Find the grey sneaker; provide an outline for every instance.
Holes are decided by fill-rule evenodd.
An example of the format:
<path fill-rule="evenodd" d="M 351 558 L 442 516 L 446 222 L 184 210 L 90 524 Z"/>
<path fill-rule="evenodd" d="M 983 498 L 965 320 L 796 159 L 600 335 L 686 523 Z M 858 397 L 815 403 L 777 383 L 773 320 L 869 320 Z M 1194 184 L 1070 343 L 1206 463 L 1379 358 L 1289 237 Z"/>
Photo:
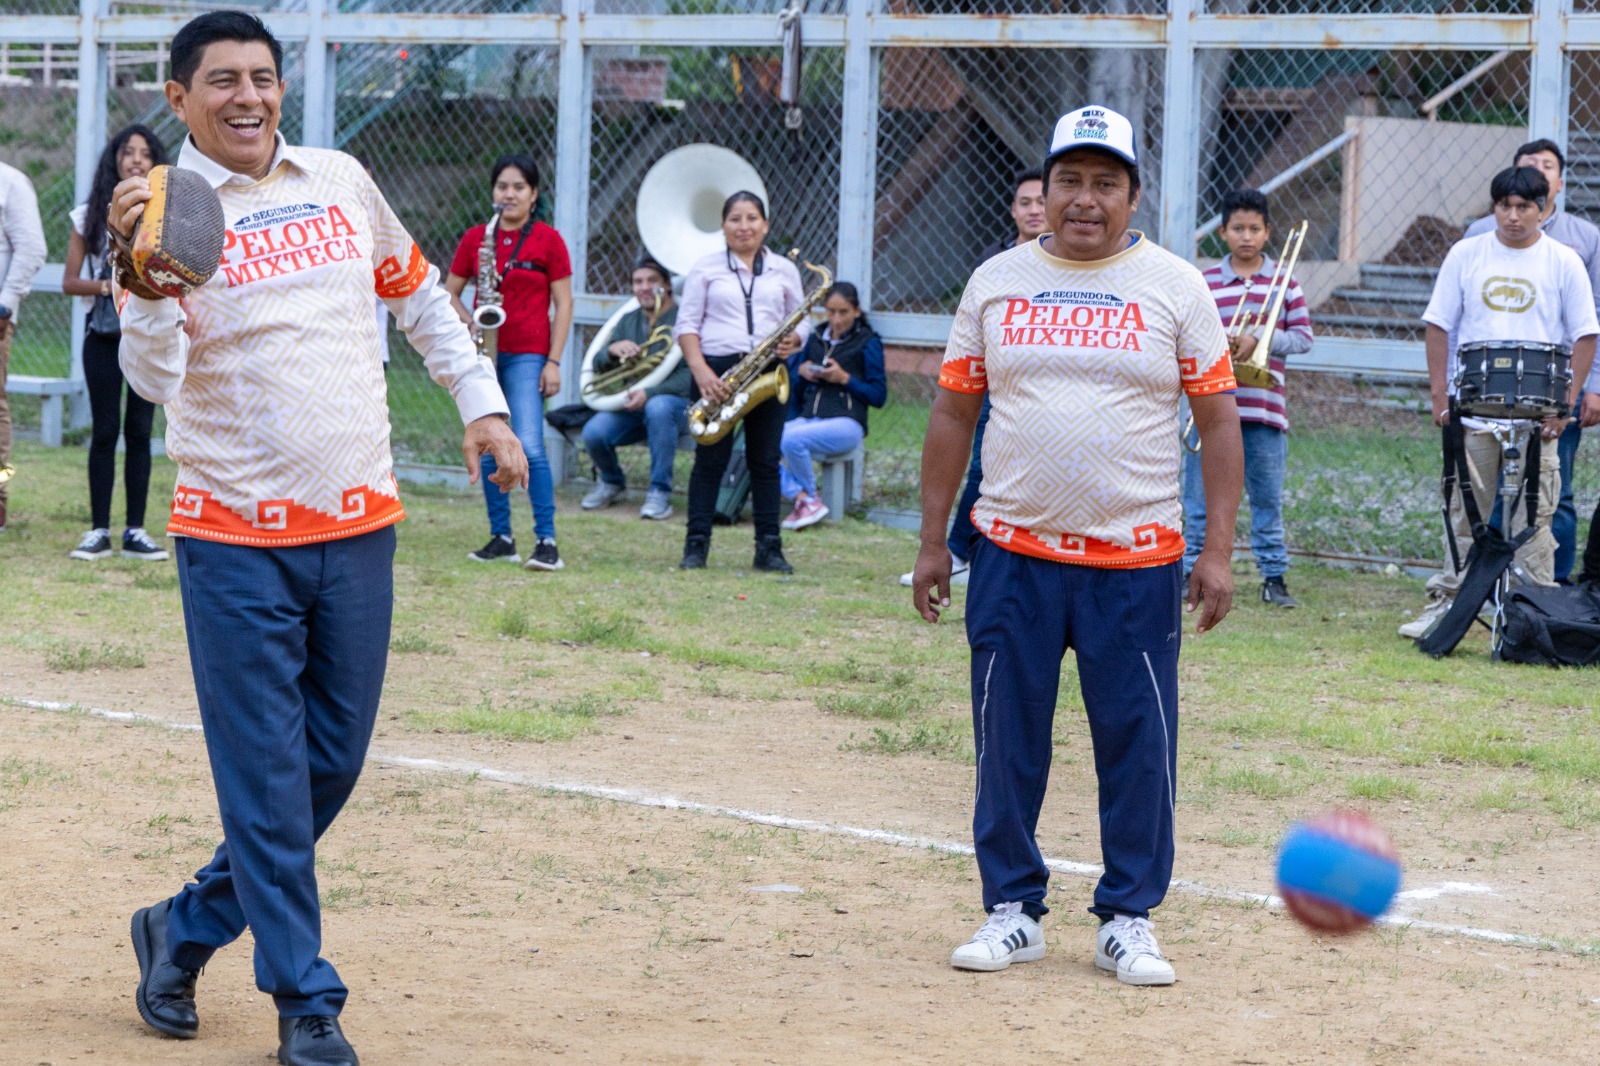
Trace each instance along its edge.
<path fill-rule="evenodd" d="M 625 494 L 625 486 L 612 484 L 601 480 L 587 493 L 581 502 L 582 510 L 594 510 L 610 506 Z"/>
<path fill-rule="evenodd" d="M 670 518 L 675 513 L 670 501 L 670 493 L 652 488 L 647 494 L 646 500 L 639 513 L 642 519 L 655 520 L 664 520 Z"/>
<path fill-rule="evenodd" d="M 1400 637 L 1411 639 L 1417 639 L 1425 636 L 1442 617 L 1448 613 L 1454 601 L 1453 595 L 1449 597 L 1431 591 L 1428 604 L 1416 618 L 1397 627 Z"/>

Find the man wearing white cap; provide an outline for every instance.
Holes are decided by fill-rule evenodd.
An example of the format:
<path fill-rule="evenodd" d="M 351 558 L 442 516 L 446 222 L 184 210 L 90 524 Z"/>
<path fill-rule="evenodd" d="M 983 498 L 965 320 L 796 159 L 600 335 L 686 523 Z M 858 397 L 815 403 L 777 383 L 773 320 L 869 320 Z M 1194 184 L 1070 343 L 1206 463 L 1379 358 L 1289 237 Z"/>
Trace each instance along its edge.
<path fill-rule="evenodd" d="M 1101 918 L 1094 961 L 1126 984 L 1169 985 L 1176 977 L 1156 941 L 1148 915 L 1167 893 L 1173 863 L 1182 554 L 1179 443 L 1174 429 L 1181 396 L 1187 395 L 1200 433 L 1207 510 L 1215 528 L 1192 571 L 1187 611 L 1198 611 L 1197 634 L 1216 626 L 1231 607 L 1230 555 L 1243 475 L 1243 455 L 1227 341 L 1200 272 L 1127 226 L 1139 202 L 1138 160 L 1131 123 L 1114 111 L 1091 105 L 1059 119 L 1043 166 L 1048 232 L 979 266 L 966 287 L 951 332 L 922 454 L 922 544 L 912 582 L 915 606 L 932 623 L 949 603 L 950 563 L 944 532 L 983 399 L 990 400 L 981 495 L 971 514 L 978 530 L 966 605 L 977 763 L 974 835 L 988 921 L 950 960 L 959 969 L 990 971 L 1043 957 L 1048 872 L 1034 838 L 1050 765 L 1061 656 L 1073 648 L 1094 750 L 1104 869 L 1090 910 Z"/>

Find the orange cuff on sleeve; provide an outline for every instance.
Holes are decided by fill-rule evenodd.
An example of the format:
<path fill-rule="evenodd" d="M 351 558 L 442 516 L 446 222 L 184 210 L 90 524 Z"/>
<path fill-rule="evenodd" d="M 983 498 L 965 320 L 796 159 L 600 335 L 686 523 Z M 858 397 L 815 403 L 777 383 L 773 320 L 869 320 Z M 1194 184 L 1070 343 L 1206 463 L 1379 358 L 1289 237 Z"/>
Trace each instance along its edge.
<path fill-rule="evenodd" d="M 1236 390 L 1238 386 L 1232 370 L 1231 358 L 1226 355 L 1218 359 L 1202 374 L 1196 374 L 1193 361 L 1187 360 L 1180 361 L 1184 393 L 1189 396 L 1203 396 Z"/>
<path fill-rule="evenodd" d="M 408 262 L 403 269 L 397 257 L 391 256 L 383 260 L 374 271 L 376 296 L 387 299 L 403 299 L 415 293 L 423 285 L 429 265 L 418 246 L 414 242 L 410 249 Z"/>
<path fill-rule="evenodd" d="M 986 391 L 987 383 L 983 356 L 970 356 L 947 360 L 942 363 L 938 381 L 939 386 L 957 392 L 969 394 L 979 394 Z"/>

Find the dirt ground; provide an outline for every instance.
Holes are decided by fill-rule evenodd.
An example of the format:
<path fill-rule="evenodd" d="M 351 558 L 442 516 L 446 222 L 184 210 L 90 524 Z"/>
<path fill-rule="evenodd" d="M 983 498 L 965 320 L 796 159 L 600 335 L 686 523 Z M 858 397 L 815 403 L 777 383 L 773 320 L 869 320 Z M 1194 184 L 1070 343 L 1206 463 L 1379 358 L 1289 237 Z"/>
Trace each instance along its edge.
<path fill-rule="evenodd" d="M 853 724 L 823 717 L 805 700 L 747 703 L 694 694 L 689 668 L 656 662 L 667 695 L 589 737 L 546 746 L 412 731 L 390 707 L 373 746 L 377 759 L 319 853 L 327 954 L 352 989 L 345 1027 L 366 1063 L 695 1062 L 1119 1061 L 1141 1063 L 1411 1063 L 1587 1061 L 1600 1053 L 1600 962 L 1580 949 L 1600 937 L 1600 920 L 1571 902 L 1590 897 L 1582 835 L 1529 833 L 1518 814 L 1438 815 L 1420 805 L 1391 808 L 1389 824 L 1407 864 L 1405 915 L 1424 922 L 1546 938 L 1542 949 L 1407 926 L 1336 941 L 1310 937 L 1277 908 L 1175 888 L 1156 926 L 1180 979 L 1171 989 L 1129 989 L 1093 969 L 1088 876 L 1056 878 L 1046 960 L 989 976 L 950 970 L 947 954 L 979 924 L 977 875 L 969 858 L 820 832 L 755 826 L 730 816 L 638 805 L 383 764 L 383 755 L 431 758 L 523 774 L 529 781 L 600 786 L 961 843 L 968 838 L 972 770 L 952 761 L 852 757 L 838 749 Z M 276 1045 L 272 1004 L 254 988 L 246 943 L 222 951 L 200 981 L 202 1039 L 175 1043 L 145 1030 L 131 1003 L 137 971 L 126 933 L 131 911 L 171 893 L 208 855 L 220 834 L 199 734 L 0 703 L 0 831 L 6 839 L 0 928 L 0 1063 L 263 1063 Z M 0 663 L 0 694 L 197 720 L 185 662 L 163 655 L 137 671 L 61 676 L 27 662 Z M 1217 844 L 1229 832 L 1280 825 L 1268 808 L 1181 811 L 1178 877 L 1214 889 L 1270 892 L 1271 851 Z M 1047 855 L 1084 864 L 1098 861 L 1086 738 L 1060 749 L 1041 836 Z M 424 690 L 438 667 L 422 657 L 394 657 L 391 692 Z"/>

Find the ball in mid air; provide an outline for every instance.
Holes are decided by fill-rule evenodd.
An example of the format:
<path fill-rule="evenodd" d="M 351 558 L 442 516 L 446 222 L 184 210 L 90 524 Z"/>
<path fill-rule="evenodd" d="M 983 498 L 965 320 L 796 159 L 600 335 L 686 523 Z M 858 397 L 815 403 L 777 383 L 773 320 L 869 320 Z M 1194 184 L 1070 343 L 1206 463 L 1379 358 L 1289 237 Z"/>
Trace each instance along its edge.
<path fill-rule="evenodd" d="M 1398 855 L 1387 834 L 1361 812 L 1344 810 L 1328 812 L 1308 822 L 1294 824 L 1285 837 L 1278 853 L 1277 888 L 1291 914 L 1303 924 L 1322 933 L 1346 934 L 1369 926 L 1386 912 L 1400 887 L 1401 873 Z"/>

